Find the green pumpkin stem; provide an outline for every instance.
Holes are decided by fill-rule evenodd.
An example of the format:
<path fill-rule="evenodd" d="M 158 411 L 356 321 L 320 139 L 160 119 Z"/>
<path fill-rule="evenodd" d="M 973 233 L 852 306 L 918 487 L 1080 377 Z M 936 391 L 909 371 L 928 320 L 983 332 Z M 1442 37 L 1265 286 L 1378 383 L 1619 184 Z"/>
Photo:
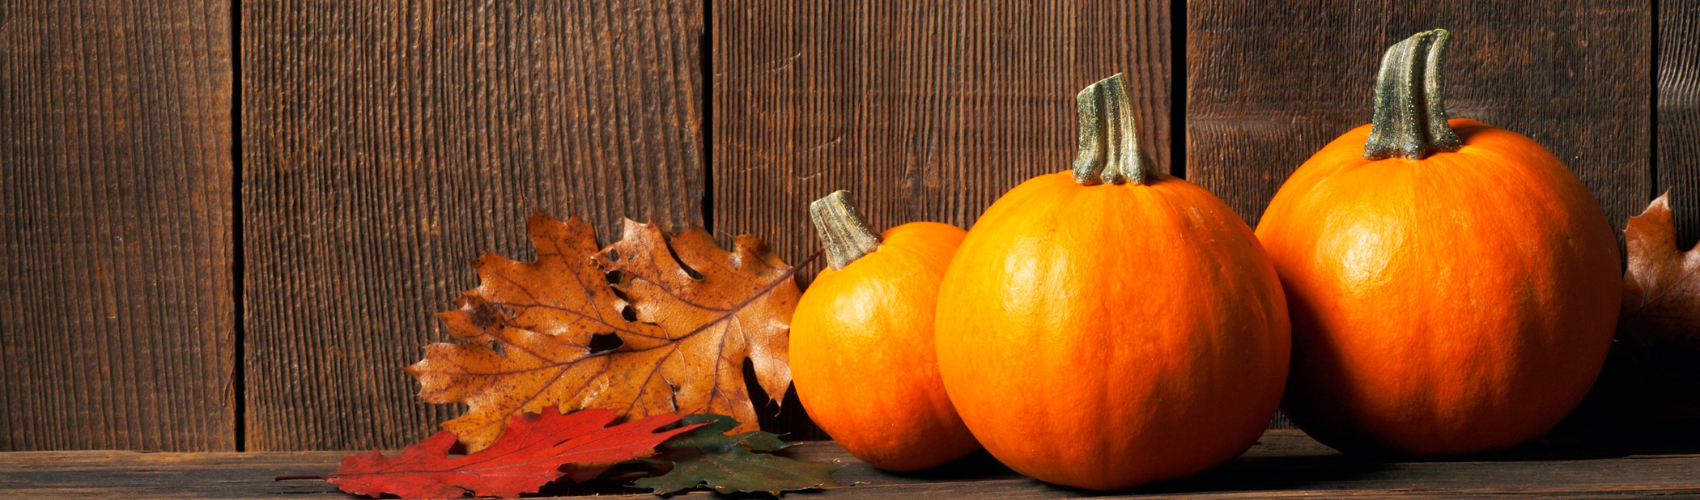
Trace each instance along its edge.
<path fill-rule="evenodd" d="M 1119 184 L 1129 181 L 1148 185 L 1155 173 L 1153 163 L 1145 153 L 1139 137 L 1138 120 L 1128 94 L 1125 78 L 1120 73 L 1092 84 L 1077 94 L 1080 125 L 1078 154 L 1073 166 L 1074 179 L 1081 185 L 1093 185 L 1102 183 Z"/>
<path fill-rule="evenodd" d="M 1463 144 L 1448 123 L 1441 80 L 1442 55 L 1450 35 L 1446 30 L 1438 29 L 1417 34 L 1390 47 L 1383 57 L 1376 86 L 1372 127 L 1363 157 L 1376 160 L 1396 157 L 1418 161 L 1430 153 L 1457 151 Z"/>
<path fill-rule="evenodd" d="M 838 190 L 811 203 L 809 207 L 810 216 L 825 249 L 829 266 L 834 270 L 840 270 L 856 260 L 876 250 L 880 242 L 878 235 L 868 228 L 850 205 L 845 190 Z"/>

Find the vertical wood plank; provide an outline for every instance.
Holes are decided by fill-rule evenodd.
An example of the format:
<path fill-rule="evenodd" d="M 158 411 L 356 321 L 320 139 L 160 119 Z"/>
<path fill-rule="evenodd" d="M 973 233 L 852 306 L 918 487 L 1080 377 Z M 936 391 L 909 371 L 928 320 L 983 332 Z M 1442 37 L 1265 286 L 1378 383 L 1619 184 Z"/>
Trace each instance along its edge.
<path fill-rule="evenodd" d="M 1593 192 L 1616 229 L 1621 230 L 1628 217 L 1644 208 L 1651 186 L 1649 137 L 1651 16 L 1649 2 L 1632 0 L 1532 2 L 1500 1 L 1333 2 L 1318 0 L 1286 2 L 1276 9 L 1255 1 L 1195 0 L 1188 4 L 1188 179 L 1218 194 L 1253 225 L 1286 177 L 1328 141 L 1371 119 L 1372 88 L 1382 50 L 1393 43 L 1422 30 L 1445 27 L 1454 34 L 1447 51 L 1446 90 L 1450 116 L 1472 118 L 1529 136 L 1563 160 Z"/>
<path fill-rule="evenodd" d="M 1586 437 L 1606 442 L 1700 442 L 1700 357 L 1700 353 L 1671 345 L 1644 345 L 1621 342 L 1614 344 L 1600 376 L 1587 397 L 1555 434 Z M 1658 193 L 1669 191 L 1678 247 L 1687 249 L 1700 237 L 1700 162 L 1695 159 L 1700 147 L 1700 77 L 1700 8 L 1698 4 L 1673 0 L 1656 1 L 1659 48 L 1656 57 L 1656 112 L 1653 124 L 1657 188 L 1643 194 L 1631 214 L 1639 214 Z"/>
<path fill-rule="evenodd" d="M 414 396 L 418 385 L 400 369 L 422 357 L 421 345 L 448 339 L 433 315 L 477 281 L 468 260 L 490 251 L 525 261 L 534 256 L 523 223 L 534 208 L 563 218 L 575 214 L 594 224 L 605 244 L 618 235 L 620 216 L 672 225 L 702 224 L 703 171 L 700 156 L 700 4 L 657 0 L 470 2 L 439 0 L 345 2 L 258 0 L 242 6 L 245 290 L 248 446 L 254 450 L 395 448 L 423 438 L 464 407 L 424 404 Z"/>
<path fill-rule="evenodd" d="M 1659 193 L 1669 189 L 1679 247 L 1688 248 L 1700 238 L 1700 4 L 1688 1 L 1660 0 L 1657 107 L 1657 166 Z"/>
<path fill-rule="evenodd" d="M 232 197 L 230 17 L 226 1 L 111 1 L 65 2 L 42 0 L 0 4 L 0 264 L 0 397 L 0 451 L 112 448 L 181 451 L 233 450 L 235 446 L 231 209 Z"/>
<path fill-rule="evenodd" d="M 788 263 L 804 260 L 819 247 L 805 210 L 808 202 L 837 189 L 847 189 L 871 227 L 882 229 L 912 221 L 941 221 L 969 228 L 981 211 L 1006 190 L 1035 175 L 1069 169 L 1078 135 L 1074 96 L 1085 85 L 1122 71 L 1133 86 L 1146 142 L 1160 166 L 1168 163 L 1169 4 L 1167 0 L 1116 2 L 984 2 L 972 1 L 870 2 L 729 0 L 715 3 L 713 13 L 713 230 L 723 237 L 747 232 L 765 238 Z M 793 428 L 792 440 L 826 437 L 808 423 L 793 396 L 773 418 L 772 426 Z M 817 260 L 802 275 L 806 281 L 822 264 Z"/>

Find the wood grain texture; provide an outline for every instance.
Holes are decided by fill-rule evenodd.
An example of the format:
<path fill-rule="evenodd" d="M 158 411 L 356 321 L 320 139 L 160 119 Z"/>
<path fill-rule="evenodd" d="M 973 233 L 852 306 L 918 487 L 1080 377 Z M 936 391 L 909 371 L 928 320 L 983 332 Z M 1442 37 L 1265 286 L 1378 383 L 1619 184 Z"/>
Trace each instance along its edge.
<path fill-rule="evenodd" d="M 1286 2 L 1276 9 L 1253 1 L 1199 0 L 1187 4 L 1187 154 L 1189 179 L 1219 195 L 1253 226 L 1286 177 L 1328 141 L 1371 118 L 1372 89 L 1381 53 L 1391 44 L 1422 30 L 1442 27 L 1454 33 L 1447 50 L 1444 83 L 1450 116 L 1472 118 L 1531 137 L 1564 161 L 1592 191 L 1616 229 L 1645 207 L 1651 183 L 1649 165 L 1651 2 L 1633 0 L 1536 2 L 1500 1 L 1333 2 L 1318 0 Z"/>
<path fill-rule="evenodd" d="M 423 357 L 422 345 L 449 340 L 433 314 L 478 281 L 468 261 L 488 251 L 525 261 L 535 255 L 524 229 L 531 210 L 590 220 L 604 245 L 617 236 L 621 216 L 677 227 L 702 223 L 700 4 L 656 0 L 473 2 L 420 0 L 399 2 L 247 1 L 241 8 L 244 259 L 248 446 L 250 450 L 394 448 L 424 438 L 463 408 L 422 404 L 415 396 L 419 386 L 400 369 Z"/>
<path fill-rule="evenodd" d="M 1656 165 L 1658 176 L 1658 192 L 1669 190 L 1679 246 L 1687 249 L 1700 239 L 1700 3 L 1676 0 L 1659 0 L 1659 48 L 1657 66 Z"/>
<path fill-rule="evenodd" d="M 1475 462 L 1371 462 L 1340 455 L 1295 430 L 1273 430 L 1244 455 L 1215 470 L 1190 479 L 1113 492 L 1096 492 L 1053 486 L 1019 476 L 982 452 L 928 471 L 905 473 L 883 472 L 857 460 L 832 442 L 805 442 L 782 452 L 802 460 L 839 460 L 845 467 L 835 473 L 836 480 L 852 486 L 801 495 L 809 497 L 888 499 L 947 498 L 1039 499 L 1068 497 L 1214 499 L 1249 498 L 1445 498 L 1560 497 L 1666 498 L 1700 496 L 1700 455 L 1682 451 L 1626 450 L 1534 449 Z M 0 496 L 38 498 L 265 498 L 344 499 L 349 497 L 322 481 L 272 481 L 277 475 L 333 472 L 344 453 L 319 451 L 230 453 L 32 452 L 0 454 Z M 579 485 L 544 490 L 555 495 L 601 493 L 600 498 L 639 500 L 656 496 L 614 486 Z M 697 490 L 670 498 L 726 498 Z"/>
<path fill-rule="evenodd" d="M 235 449 L 232 203 L 231 61 L 229 12 L 224 1 L 69 1 L 41 0 L 0 2 L 0 265 L 0 406 L 0 450 L 119 448 L 201 451 Z"/>
<path fill-rule="evenodd" d="M 1165 0 L 1118 2 L 871 2 L 727 0 L 713 4 L 711 33 L 713 38 L 712 229 L 722 237 L 749 232 L 767 240 L 786 262 L 799 262 L 819 248 L 806 211 L 807 203 L 838 189 L 849 189 L 853 204 L 876 231 L 912 221 L 940 221 L 967 228 L 1004 191 L 1033 176 L 1070 168 L 1079 131 L 1073 96 L 1086 85 L 1121 71 L 1130 79 L 1146 143 L 1158 165 L 1168 165 L 1169 2 Z M 794 399 L 774 419 L 796 429 L 791 438 L 820 439 L 826 437 L 806 421 Z M 818 259 L 801 274 L 805 282 L 822 266 Z"/>

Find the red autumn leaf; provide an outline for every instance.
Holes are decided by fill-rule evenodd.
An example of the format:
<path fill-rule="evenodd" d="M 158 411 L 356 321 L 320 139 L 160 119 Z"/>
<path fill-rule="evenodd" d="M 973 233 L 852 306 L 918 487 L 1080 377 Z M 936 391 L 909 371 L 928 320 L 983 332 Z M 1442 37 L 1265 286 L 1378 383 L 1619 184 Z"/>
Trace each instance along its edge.
<path fill-rule="evenodd" d="M 551 407 L 540 414 L 522 414 L 510 420 L 499 439 L 481 452 L 455 457 L 446 455 L 458 440 L 454 434 L 444 430 L 390 458 L 377 451 L 345 457 L 336 473 L 321 477 L 347 493 L 375 498 L 390 493 L 405 499 L 454 498 L 468 494 L 509 498 L 533 492 L 571 472 L 575 480 L 589 479 L 616 462 L 650 456 L 655 446 L 675 435 L 699 426 L 691 425 L 661 432 L 655 430 L 680 420 L 678 415 L 663 414 L 612 427 L 605 427 L 619 416 L 614 410 L 588 409 L 563 416 Z"/>

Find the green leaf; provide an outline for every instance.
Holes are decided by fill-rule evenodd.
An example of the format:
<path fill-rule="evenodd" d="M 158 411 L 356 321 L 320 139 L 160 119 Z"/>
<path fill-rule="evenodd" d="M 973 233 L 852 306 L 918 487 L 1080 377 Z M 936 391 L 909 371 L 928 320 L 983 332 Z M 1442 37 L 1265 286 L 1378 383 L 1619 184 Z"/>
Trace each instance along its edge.
<path fill-rule="evenodd" d="M 656 465 L 672 463 L 672 469 L 664 475 L 640 479 L 633 483 L 635 487 L 650 489 L 657 495 L 665 495 L 705 485 L 721 493 L 744 492 L 764 492 L 777 496 L 784 492 L 840 486 L 830 474 L 843 466 L 833 463 L 800 461 L 768 453 L 787 447 L 775 434 L 759 431 L 730 435 L 724 433 L 740 425 L 730 417 L 709 414 L 690 415 L 680 421 L 680 425 L 705 424 L 701 427 L 679 435 L 656 447 L 657 455 L 643 461 Z"/>

